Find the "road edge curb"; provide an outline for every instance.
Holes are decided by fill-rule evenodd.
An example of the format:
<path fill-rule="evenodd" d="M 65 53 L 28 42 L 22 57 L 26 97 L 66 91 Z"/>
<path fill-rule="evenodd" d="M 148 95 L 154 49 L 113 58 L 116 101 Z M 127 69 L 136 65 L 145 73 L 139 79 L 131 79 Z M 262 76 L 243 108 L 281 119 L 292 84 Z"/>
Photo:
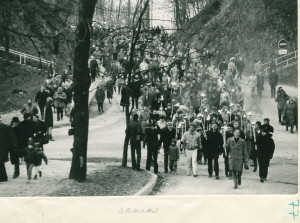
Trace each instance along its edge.
<path fill-rule="evenodd" d="M 145 170 L 146 173 L 151 175 L 151 179 L 150 180 L 146 185 L 133 195 L 134 196 L 140 196 L 149 195 L 152 191 L 152 190 L 156 184 L 157 182 L 157 175 L 152 173 L 149 171 Z"/>

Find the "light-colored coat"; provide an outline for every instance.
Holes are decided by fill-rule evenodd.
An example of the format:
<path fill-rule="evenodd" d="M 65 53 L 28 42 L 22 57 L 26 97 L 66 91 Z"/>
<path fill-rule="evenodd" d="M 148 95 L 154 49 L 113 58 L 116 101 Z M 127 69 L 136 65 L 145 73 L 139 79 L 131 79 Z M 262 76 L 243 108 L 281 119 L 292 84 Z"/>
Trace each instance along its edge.
<path fill-rule="evenodd" d="M 248 156 L 246 143 L 244 139 L 240 138 L 236 144 L 234 137 L 232 137 L 228 139 L 226 143 L 226 148 L 229 152 L 228 155 L 229 163 L 229 167 L 231 170 L 238 171 L 242 171 L 244 162 L 245 163 L 247 163 L 248 159 Z"/>

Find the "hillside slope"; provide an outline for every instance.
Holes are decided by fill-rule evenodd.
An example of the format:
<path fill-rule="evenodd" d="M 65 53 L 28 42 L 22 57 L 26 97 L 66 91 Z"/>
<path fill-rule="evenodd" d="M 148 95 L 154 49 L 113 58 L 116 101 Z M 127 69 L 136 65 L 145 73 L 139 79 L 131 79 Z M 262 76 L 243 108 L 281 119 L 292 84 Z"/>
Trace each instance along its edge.
<path fill-rule="evenodd" d="M 223 58 L 227 59 L 236 54 L 244 57 L 248 64 L 252 66 L 258 59 L 265 63 L 272 58 L 278 57 L 278 41 L 283 38 L 287 40 L 288 44 L 288 51 L 291 52 L 297 49 L 297 0 L 275 0 L 271 1 L 265 0 L 255 0 L 251 1 L 245 0 L 215 0 L 208 4 L 205 9 L 189 21 L 184 27 L 185 31 L 179 31 L 175 33 L 175 37 L 199 49 L 207 48 L 214 54 L 218 49 L 218 55 L 219 59 Z"/>

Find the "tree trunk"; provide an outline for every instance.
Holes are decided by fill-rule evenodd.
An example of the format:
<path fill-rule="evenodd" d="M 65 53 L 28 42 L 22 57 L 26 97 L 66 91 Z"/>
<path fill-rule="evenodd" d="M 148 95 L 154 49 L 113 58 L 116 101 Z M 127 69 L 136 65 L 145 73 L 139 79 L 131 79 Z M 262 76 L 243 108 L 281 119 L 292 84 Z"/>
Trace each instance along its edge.
<path fill-rule="evenodd" d="M 131 77 L 132 71 L 134 64 L 134 55 L 135 47 L 139 38 L 141 27 L 143 21 L 143 17 L 149 5 L 149 0 L 146 0 L 145 4 L 141 11 L 139 18 L 136 25 L 134 26 L 133 27 L 133 34 L 131 42 L 130 56 L 129 64 L 130 62 L 130 68 L 128 76 L 128 85 L 130 86 L 131 81 Z M 123 153 L 122 166 L 125 167 L 127 166 L 128 149 L 129 137 L 127 134 L 125 137 L 123 149 Z M 129 103 L 126 107 L 126 126 L 127 128 L 130 122 L 130 120 Z"/>
<path fill-rule="evenodd" d="M 110 20 L 112 18 L 113 4 L 114 4 L 113 0 L 111 0 L 111 4 L 110 15 Z"/>
<path fill-rule="evenodd" d="M 121 8 L 122 0 L 120 0 L 119 3 L 118 15 L 117 19 L 119 20 L 120 18 L 120 14 Z"/>
<path fill-rule="evenodd" d="M 89 123 L 89 109 L 88 105 L 89 89 L 91 82 L 88 66 L 89 52 L 92 33 L 92 20 L 97 0 L 79 0 L 78 7 L 78 23 L 76 31 L 76 42 L 74 60 L 74 75 L 73 79 L 74 87 L 73 89 L 74 93 L 74 131 L 73 154 L 71 168 L 69 178 L 78 181 L 85 181 L 86 177 L 88 133 Z"/>

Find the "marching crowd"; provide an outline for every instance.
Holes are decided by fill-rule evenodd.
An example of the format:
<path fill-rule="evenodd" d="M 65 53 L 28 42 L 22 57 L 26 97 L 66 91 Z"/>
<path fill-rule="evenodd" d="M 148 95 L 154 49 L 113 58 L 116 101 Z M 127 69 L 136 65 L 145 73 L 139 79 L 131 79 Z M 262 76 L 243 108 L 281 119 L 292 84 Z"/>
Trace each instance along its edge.
<path fill-rule="evenodd" d="M 70 66 L 61 73 L 57 73 L 50 64 L 48 72 L 48 76 L 45 82 L 37 93 L 34 101 L 30 98 L 28 98 L 26 103 L 22 106 L 20 112 L 23 116 L 23 120 L 21 122 L 18 116 L 12 118 L 10 127 L 3 124 L 0 116 L 0 134 L 1 142 L 3 142 L 0 152 L 0 182 L 9 180 L 8 179 L 4 163 L 9 160 L 14 167 L 13 179 L 19 178 L 20 172 L 20 164 L 26 161 L 27 177 L 28 182 L 29 184 L 33 176 L 34 180 L 42 176 L 42 172 L 41 168 L 42 160 L 47 164 L 48 160 L 44 152 L 44 145 L 49 143 L 49 141 L 54 141 L 52 134 L 52 130 L 54 122 L 53 112 L 57 112 L 57 121 L 63 120 L 64 115 L 70 117 L 70 121 L 72 121 L 72 110 L 71 106 L 72 100 L 72 71 Z"/>
<path fill-rule="evenodd" d="M 267 117 L 262 122 L 251 119 L 252 114 L 244 109 L 244 97 L 241 85 L 244 70 L 247 65 L 241 56 L 235 55 L 228 60 L 222 58 L 218 50 L 202 49 L 198 50 L 183 43 L 168 35 L 163 29 L 157 28 L 147 32 L 141 32 L 134 51 L 133 61 L 129 62 L 133 32 L 127 28 L 116 29 L 103 39 L 96 39 L 90 53 L 89 67 L 92 81 L 99 77 L 108 76 L 110 80 L 98 86 L 95 97 L 97 101 L 99 113 L 104 113 L 103 104 L 106 96 L 110 104 L 114 93 L 121 94 L 120 105 L 124 107 L 131 105 L 131 121 L 126 130 L 126 137 L 130 141 L 132 168 L 140 171 L 141 153 L 141 147 L 147 146 L 146 170 L 154 165 L 154 173 L 158 173 L 158 166 L 157 159 L 160 149 L 163 148 L 164 164 L 164 173 L 176 173 L 178 161 L 181 153 L 187 156 L 187 174 L 197 177 L 197 164 L 204 164 L 208 166 L 208 176 L 212 177 L 214 171 L 215 178 L 219 180 L 219 157 L 223 156 L 226 177 L 233 179 L 235 189 L 241 184 L 242 168 L 249 169 L 248 160 L 252 160 L 255 173 L 258 168 L 261 183 L 267 180 L 269 163 L 273 156 L 275 146 L 272 136 L 274 130 Z M 29 99 L 20 111 L 24 116 L 24 121 L 20 122 L 16 116 L 12 121 L 12 129 L 0 123 L 0 136 L 9 141 L 7 151 L 11 148 L 11 155 L 16 151 L 20 151 L 16 159 L 10 159 L 15 166 L 14 178 L 19 177 L 19 158 L 25 156 L 25 160 L 28 165 L 28 180 L 31 180 L 31 171 L 33 167 L 37 167 L 34 176 L 41 174 L 39 167 L 42 159 L 48 161 L 43 151 L 43 145 L 52 140 L 53 108 L 57 114 L 57 121 L 62 120 L 64 115 L 72 117 L 72 70 L 70 65 L 62 74 L 57 74 L 50 65 L 49 73 L 46 83 L 37 94 L 35 100 L 39 108 Z M 280 86 L 275 93 L 278 82 L 275 63 L 271 63 L 269 78 L 269 83 L 271 87 L 271 97 L 277 101 L 279 122 L 284 122 L 287 128 L 293 133 L 294 124 L 297 129 L 297 100 L 289 97 Z M 258 97 L 262 97 L 262 92 L 264 88 L 264 74 L 261 61 L 256 62 L 247 83 L 251 89 L 251 94 L 253 98 L 256 88 Z M 0 181 L 7 180 L 4 163 L 8 160 L 4 152 L 0 157 Z M 35 160 L 27 158 L 28 154 L 34 154 Z M 21 133 L 14 130 L 15 126 L 20 126 Z M 27 152 L 34 149 L 34 153 Z"/>
<path fill-rule="evenodd" d="M 244 98 L 240 82 L 244 69 L 246 65 L 241 57 L 234 56 L 227 62 L 224 58 L 221 62 L 217 52 L 210 52 L 207 48 L 201 51 L 173 39 L 162 30 L 156 28 L 155 32 L 146 32 L 142 33 L 134 55 L 134 66 L 130 68 L 128 62 L 131 32 L 119 32 L 107 38 L 102 50 L 100 45 L 94 48 L 92 59 L 109 71 L 111 82 L 106 89 L 109 99 L 118 86 L 119 94 L 121 88 L 121 99 L 120 103 L 123 107 L 131 105 L 131 121 L 126 130 L 126 136 L 130 143 L 132 168 L 140 171 L 141 153 L 141 147 L 147 146 L 146 170 L 150 170 L 152 164 L 154 168 L 154 173 L 158 173 L 158 167 L 157 158 L 161 147 L 163 148 L 164 164 L 164 172 L 176 173 L 177 163 L 180 151 L 187 156 L 187 174 L 197 177 L 197 163 L 208 164 L 208 176 L 212 177 L 214 168 L 215 178 L 219 180 L 219 156 L 223 154 L 225 166 L 225 176 L 234 179 L 234 189 L 240 185 L 243 166 L 248 169 L 248 159 L 253 160 L 254 172 L 259 168 L 260 182 L 267 181 L 269 163 L 273 156 L 275 146 L 272 136 L 274 131 L 269 119 L 265 117 L 263 125 L 260 121 L 252 122 L 251 113 L 243 110 Z M 255 65 L 248 81 L 253 97 L 255 88 L 260 98 L 264 89 L 264 76 L 260 60 Z M 291 126 L 291 133 L 296 122 L 296 103 L 289 99 L 283 110 L 277 109 L 280 123 L 285 118 L 286 126 Z M 275 64 L 271 64 L 271 72 L 269 76 L 269 83 L 271 87 L 271 97 L 275 97 L 278 103 L 283 103 L 282 88 L 279 86 L 276 97 L 274 91 L 278 82 Z M 129 83 L 127 76 L 130 72 L 131 68 L 134 74 Z M 292 108 L 288 108 L 290 103 L 294 104 Z M 289 97 L 285 94 L 285 103 Z"/>

